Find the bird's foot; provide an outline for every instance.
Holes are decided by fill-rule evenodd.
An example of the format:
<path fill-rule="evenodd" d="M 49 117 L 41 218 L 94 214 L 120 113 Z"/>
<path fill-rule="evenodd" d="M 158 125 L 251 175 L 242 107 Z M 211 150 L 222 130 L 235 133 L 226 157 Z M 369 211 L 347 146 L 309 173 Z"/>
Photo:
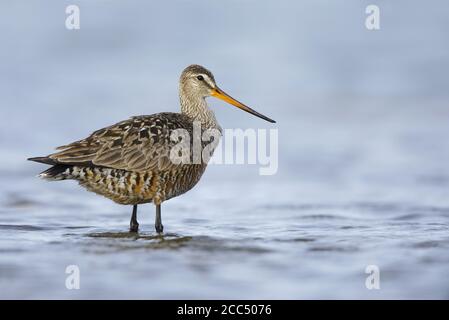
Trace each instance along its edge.
<path fill-rule="evenodd" d="M 138 232 L 139 224 L 137 222 L 133 223 L 135 222 L 131 222 L 130 225 L 130 227 L 129 232 L 133 233 L 137 233 Z"/>
<path fill-rule="evenodd" d="M 157 233 L 159 234 L 163 233 L 163 225 L 161 224 L 156 224 L 155 227 Z"/>

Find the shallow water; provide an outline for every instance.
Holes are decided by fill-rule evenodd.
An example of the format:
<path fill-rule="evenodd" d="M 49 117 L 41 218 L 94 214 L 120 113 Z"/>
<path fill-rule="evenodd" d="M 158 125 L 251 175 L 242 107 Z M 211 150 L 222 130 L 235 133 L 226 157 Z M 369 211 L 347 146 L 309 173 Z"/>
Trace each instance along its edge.
<path fill-rule="evenodd" d="M 138 235 L 126 232 L 131 208 L 116 205 L 81 190 L 73 182 L 47 183 L 24 177 L 19 190 L 9 190 L 9 196 L 3 199 L 0 223 L 1 272 L 2 298 L 294 298 L 449 298 L 448 283 L 444 281 L 449 263 L 449 204 L 431 198 L 447 192 L 447 185 L 433 184 L 424 188 L 408 186 L 385 188 L 375 196 L 347 196 L 327 190 L 325 186 L 304 186 L 307 191 L 302 198 L 300 187 L 285 182 L 264 183 L 259 175 L 245 182 L 237 180 L 219 181 L 206 177 L 192 193 L 166 203 L 163 209 L 164 236 L 157 236 L 153 230 L 154 209 L 152 205 L 140 206 L 138 215 L 142 230 Z M 380 269 L 381 289 L 368 291 L 365 286 L 365 267 L 376 264 Z M 81 277 L 80 290 L 66 290 L 65 285 L 67 265 L 79 265 Z M 244 192 L 252 188 L 254 184 L 258 190 L 244 198 L 233 194 L 238 190 Z M 258 191 L 262 189 L 270 190 L 271 198 Z M 207 170 L 227 170 L 216 166 Z M 409 193 L 407 201 L 401 192 Z"/>
<path fill-rule="evenodd" d="M 64 29 L 64 5 L 43 7 L 36 2 L 14 1 L 14 5 L 0 5 L 0 25 L 6 50 L 0 50 L 0 115 L 3 120 L 0 132 L 0 298 L 339 298 L 449 298 L 447 275 L 449 268 L 449 97 L 445 85 L 449 64 L 446 35 L 448 6 L 441 0 L 436 6 L 410 5 L 408 0 L 383 5 L 384 28 L 378 33 L 367 33 L 363 26 L 363 7 L 358 0 L 335 4 L 318 1 L 268 3 L 222 6 L 218 4 L 184 1 L 178 3 L 186 14 L 177 14 L 169 4 L 130 4 L 123 2 L 82 2 L 82 28 L 77 34 Z M 141 230 L 138 236 L 127 232 L 131 209 L 87 192 L 71 181 L 48 183 L 35 177 L 45 166 L 24 161 L 27 157 L 47 154 L 54 147 L 85 136 L 89 132 L 132 115 L 177 110 L 176 80 L 182 67 L 195 61 L 210 66 L 221 86 L 252 107 L 278 120 L 274 127 L 216 102 L 214 109 L 223 128 L 279 128 L 279 170 L 275 176 L 259 176 L 257 165 L 210 165 L 199 184 L 189 193 L 164 203 L 162 213 L 165 236 L 154 234 L 154 208 L 151 204 L 139 206 L 138 218 Z M 380 290 L 367 290 L 365 268 L 375 264 L 380 270 Z M 68 290 L 65 284 L 69 264 L 80 268 L 80 290 Z M 205 14 L 199 21 L 189 18 L 199 12 Z"/>

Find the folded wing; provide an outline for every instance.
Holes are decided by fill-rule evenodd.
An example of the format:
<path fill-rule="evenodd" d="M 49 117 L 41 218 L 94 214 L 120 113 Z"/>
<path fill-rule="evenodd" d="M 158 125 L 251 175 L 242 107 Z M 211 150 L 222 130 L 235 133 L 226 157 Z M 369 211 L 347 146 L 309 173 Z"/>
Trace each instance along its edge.
<path fill-rule="evenodd" d="M 174 129 L 185 129 L 191 133 L 192 125 L 188 117 L 175 113 L 161 113 L 152 115 L 135 117 L 96 131 L 87 138 L 56 148 L 60 151 L 46 157 L 48 162 L 53 161 L 58 164 L 62 164 L 106 167 L 131 171 L 165 170 L 175 165 L 170 160 L 170 150 L 177 143 L 169 138 Z"/>

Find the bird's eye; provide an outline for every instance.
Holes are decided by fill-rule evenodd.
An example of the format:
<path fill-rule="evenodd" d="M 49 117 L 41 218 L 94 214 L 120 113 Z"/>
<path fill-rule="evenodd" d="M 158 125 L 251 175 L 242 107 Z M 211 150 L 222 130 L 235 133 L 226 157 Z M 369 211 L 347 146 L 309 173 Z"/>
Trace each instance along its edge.
<path fill-rule="evenodd" d="M 197 76 L 197 78 L 198 80 L 203 81 L 204 79 L 205 78 L 201 75 Z"/>

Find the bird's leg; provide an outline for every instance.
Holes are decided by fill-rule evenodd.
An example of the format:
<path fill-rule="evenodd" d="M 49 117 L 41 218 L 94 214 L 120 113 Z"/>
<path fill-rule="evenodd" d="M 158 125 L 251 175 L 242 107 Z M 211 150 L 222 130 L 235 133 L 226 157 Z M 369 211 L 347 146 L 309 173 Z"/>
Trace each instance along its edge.
<path fill-rule="evenodd" d="M 133 209 L 131 218 L 130 223 L 130 232 L 137 232 L 138 230 L 139 225 L 137 219 L 137 205 L 133 205 Z"/>
<path fill-rule="evenodd" d="M 157 203 L 156 208 L 155 226 L 155 228 L 157 233 L 162 233 L 163 231 L 163 227 L 161 219 L 161 205 Z"/>

